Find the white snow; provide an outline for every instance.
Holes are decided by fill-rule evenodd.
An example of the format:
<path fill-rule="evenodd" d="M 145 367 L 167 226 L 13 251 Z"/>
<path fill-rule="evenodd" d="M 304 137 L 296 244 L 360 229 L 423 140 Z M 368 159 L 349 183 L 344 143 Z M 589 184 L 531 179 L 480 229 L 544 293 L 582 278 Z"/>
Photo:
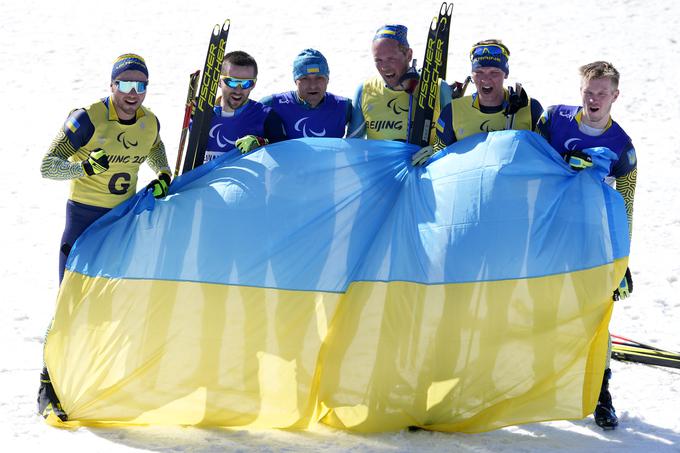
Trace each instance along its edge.
<path fill-rule="evenodd" d="M 261 68 L 254 98 L 293 88 L 291 61 L 302 48 L 315 47 L 327 56 L 331 70 L 330 92 L 351 97 L 362 78 L 375 74 L 369 47 L 375 29 L 384 23 L 403 23 L 409 27 L 409 39 L 417 59 L 422 60 L 427 26 L 441 3 L 399 0 L 376 2 L 353 0 L 322 1 L 150 1 L 4 0 L 0 5 L 0 86 L 3 166 L 0 171 L 1 251 L 4 263 L 0 271 L 2 298 L 0 305 L 0 448 L 6 452 L 52 449 L 56 451 L 206 451 L 229 450 L 294 451 L 473 451 L 477 452 L 560 451 L 680 451 L 680 371 L 613 362 L 612 394 L 622 423 L 616 431 L 604 433 L 590 419 L 533 424 L 473 435 L 415 432 L 357 435 L 320 426 L 306 432 L 225 430 L 176 427 L 62 430 L 49 427 L 35 413 L 43 336 L 54 309 L 57 292 L 57 252 L 63 225 L 68 183 L 40 179 L 40 160 L 70 110 L 107 95 L 111 64 L 117 55 L 132 51 L 144 55 L 149 66 L 151 83 L 145 103 L 159 116 L 169 157 L 174 164 L 189 73 L 202 67 L 211 27 L 229 17 L 233 22 L 227 50 L 244 49 L 255 56 Z M 680 96 L 677 88 L 680 18 L 679 3 L 661 0 L 484 1 L 460 0 L 455 3 L 447 80 L 462 80 L 469 71 L 468 49 L 482 38 L 501 38 L 512 50 L 509 84 L 518 81 L 544 105 L 579 102 L 577 67 L 598 59 L 611 60 L 622 73 L 621 93 L 612 114 L 634 140 L 640 161 L 630 265 L 636 287 L 632 297 L 616 304 L 610 331 L 667 349 L 680 350 L 680 202 L 680 133 Z M 146 166 L 140 176 L 140 185 L 152 177 Z"/>

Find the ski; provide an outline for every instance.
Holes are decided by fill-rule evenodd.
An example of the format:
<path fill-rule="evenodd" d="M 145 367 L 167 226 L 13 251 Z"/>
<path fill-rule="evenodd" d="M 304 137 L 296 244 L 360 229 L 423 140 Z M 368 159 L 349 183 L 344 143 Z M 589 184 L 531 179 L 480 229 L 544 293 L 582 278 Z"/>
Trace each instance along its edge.
<path fill-rule="evenodd" d="M 680 368 L 680 353 L 668 351 L 623 337 L 615 335 L 611 335 L 612 339 L 612 351 L 611 358 L 622 361 L 635 362 L 665 367 Z"/>
<path fill-rule="evenodd" d="M 214 110 L 221 69 L 222 60 L 224 56 L 231 21 L 226 20 L 222 26 L 214 25 L 209 44 L 194 113 L 189 134 L 189 139 L 183 166 L 182 173 L 189 171 L 201 165 L 204 159 L 211 121 L 214 114 Z"/>
<path fill-rule="evenodd" d="M 611 356 L 614 359 L 621 361 L 634 362 L 646 364 L 680 369 L 680 355 L 672 353 L 668 354 L 659 351 L 643 348 L 613 344 Z"/>
<path fill-rule="evenodd" d="M 179 174 L 187 137 L 195 98 L 200 74 L 200 70 L 198 70 L 191 74 L 189 84 L 185 106 L 185 111 L 182 125 L 174 175 L 175 179 Z"/>
<path fill-rule="evenodd" d="M 424 147 L 428 145 L 432 127 L 435 105 L 438 100 L 439 79 L 446 77 L 449 33 L 453 4 L 444 3 L 441 5 L 438 17 L 433 19 L 429 28 L 423 65 L 418 86 L 413 98 L 409 128 L 408 142 Z"/>

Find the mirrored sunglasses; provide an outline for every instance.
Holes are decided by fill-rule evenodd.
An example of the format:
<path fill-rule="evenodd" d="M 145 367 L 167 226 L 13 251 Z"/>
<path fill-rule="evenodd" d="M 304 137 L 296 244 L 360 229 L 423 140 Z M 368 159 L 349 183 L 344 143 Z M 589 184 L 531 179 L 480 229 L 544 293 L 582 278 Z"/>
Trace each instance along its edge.
<path fill-rule="evenodd" d="M 256 80 L 255 78 L 251 79 L 245 79 L 233 78 L 229 76 L 221 76 L 221 80 L 230 88 L 234 89 L 239 88 L 246 90 L 252 88 L 255 84 Z"/>
<path fill-rule="evenodd" d="M 134 89 L 138 95 L 145 92 L 149 81 L 134 81 L 114 80 L 114 84 L 115 83 L 119 91 L 128 94 Z"/>
<path fill-rule="evenodd" d="M 470 58 L 472 59 L 486 55 L 491 55 L 495 56 L 502 55 L 509 56 L 507 50 L 502 46 L 494 44 L 490 44 L 486 45 L 481 45 L 473 47 L 470 52 Z"/>

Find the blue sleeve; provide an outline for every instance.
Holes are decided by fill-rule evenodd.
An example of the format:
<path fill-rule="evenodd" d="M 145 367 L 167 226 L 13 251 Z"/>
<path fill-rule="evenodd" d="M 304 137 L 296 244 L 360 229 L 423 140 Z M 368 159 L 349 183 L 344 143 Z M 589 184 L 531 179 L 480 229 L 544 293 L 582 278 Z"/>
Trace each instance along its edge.
<path fill-rule="evenodd" d="M 72 111 L 63 126 L 64 133 L 71 144 L 73 148 L 77 150 L 89 142 L 94 134 L 95 129 L 87 113 L 84 109 L 79 109 Z"/>
<path fill-rule="evenodd" d="M 632 171 L 636 168 L 637 164 L 636 152 L 632 144 L 629 141 L 629 146 L 620 154 L 619 158 L 612 166 L 611 171 L 611 175 L 617 178 L 624 176 Z"/>
<path fill-rule="evenodd" d="M 536 126 L 536 132 L 546 139 L 549 143 L 551 140 L 550 125 L 551 127 L 551 117 L 554 110 L 556 106 L 550 106 L 542 113 Z M 533 117 L 533 111 L 532 114 Z"/>
<path fill-rule="evenodd" d="M 363 84 L 358 87 L 353 103 L 352 113 L 347 133 L 347 138 L 365 138 L 366 133 L 365 120 L 361 107 L 361 100 L 363 88 Z"/>
<path fill-rule="evenodd" d="M 439 118 L 435 127 L 438 139 L 442 142 L 447 146 L 453 144 L 457 140 L 453 129 L 452 118 L 452 105 L 450 101 L 442 110 L 440 114 Z"/>
<path fill-rule="evenodd" d="M 440 111 L 443 111 L 445 107 L 451 103 L 452 97 L 451 87 L 444 80 L 440 80 L 439 86 L 440 94 L 439 103 L 440 101 Z"/>
<path fill-rule="evenodd" d="M 272 107 L 274 97 L 273 96 L 272 94 L 261 99 L 259 102 L 267 106 Z"/>
<path fill-rule="evenodd" d="M 284 126 L 282 121 L 279 115 L 275 112 L 272 109 L 268 114 L 265 120 L 264 127 L 264 132 L 265 136 L 269 141 L 271 143 L 282 141 L 287 139 Z"/>
<path fill-rule="evenodd" d="M 531 112 L 532 130 L 536 132 L 538 125 L 539 121 L 543 113 L 543 108 L 539 101 L 531 97 L 530 104 Z"/>

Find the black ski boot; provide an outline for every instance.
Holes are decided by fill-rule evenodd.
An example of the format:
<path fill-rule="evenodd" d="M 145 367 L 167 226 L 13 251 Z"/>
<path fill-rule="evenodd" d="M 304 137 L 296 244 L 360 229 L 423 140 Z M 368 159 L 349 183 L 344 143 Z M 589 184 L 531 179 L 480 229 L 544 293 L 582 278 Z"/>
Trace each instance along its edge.
<path fill-rule="evenodd" d="M 63 410 L 54 390 L 46 367 L 44 367 L 40 375 L 40 385 L 37 402 L 38 402 L 38 413 L 45 418 L 48 418 L 49 414 L 53 412 L 60 420 L 64 422 L 68 420 L 66 413 Z"/>
<path fill-rule="evenodd" d="M 596 424 L 605 430 L 614 430 L 618 425 L 618 418 L 612 403 L 612 399 L 608 388 L 609 380 L 611 377 L 611 371 L 609 368 L 605 370 L 601 389 L 597 405 L 594 412 L 594 417 Z"/>

